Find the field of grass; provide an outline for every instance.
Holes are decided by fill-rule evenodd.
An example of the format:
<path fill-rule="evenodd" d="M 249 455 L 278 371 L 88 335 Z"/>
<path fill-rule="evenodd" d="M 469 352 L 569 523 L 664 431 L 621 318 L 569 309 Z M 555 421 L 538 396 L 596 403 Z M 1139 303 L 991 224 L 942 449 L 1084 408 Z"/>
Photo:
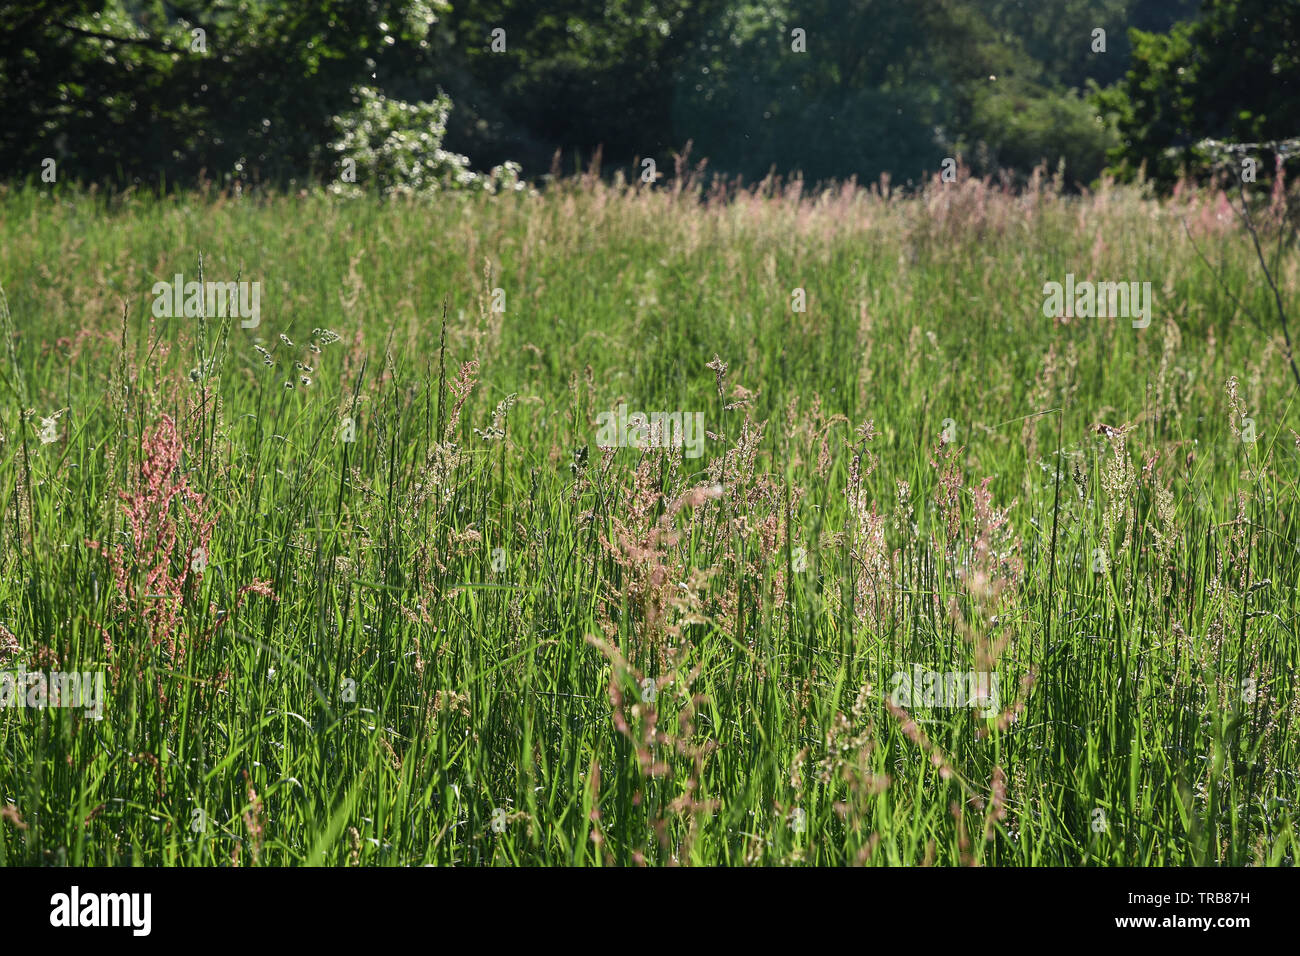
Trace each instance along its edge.
<path fill-rule="evenodd" d="M 1162 204 L 1121 189 L 1070 199 L 1042 183 L 1013 196 L 968 179 L 904 199 L 862 189 L 699 197 L 573 181 L 539 194 L 384 204 L 327 197 L 122 199 L 23 190 L 0 193 L 0 323 L 0 668 L 104 672 L 103 719 L 66 707 L 0 707 L 0 864 L 369 865 L 462 864 L 1293 865 L 1298 846 L 1300 535 L 1300 409 L 1271 297 L 1250 242 L 1221 196 L 1189 190 Z M 261 322 L 152 316 L 154 282 L 200 277 L 261 282 Z M 1043 316 L 1044 282 L 1092 279 L 1153 283 L 1153 321 Z M 707 434 L 699 458 L 680 447 L 598 448 L 598 415 L 624 403 L 633 411 L 699 413 Z M 898 676 L 917 672 L 995 674 L 998 699 L 948 706 L 894 697 Z M 1284 298 L 1296 303 L 1300 266 L 1292 246 L 1276 266 Z M 1274 249 L 1265 195 L 1260 198 L 1266 253 Z"/>

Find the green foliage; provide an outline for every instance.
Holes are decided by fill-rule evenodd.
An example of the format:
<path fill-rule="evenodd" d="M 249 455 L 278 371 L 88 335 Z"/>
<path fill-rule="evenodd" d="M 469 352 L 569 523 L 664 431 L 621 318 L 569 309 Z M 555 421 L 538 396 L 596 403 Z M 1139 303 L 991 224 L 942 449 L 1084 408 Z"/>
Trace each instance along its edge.
<path fill-rule="evenodd" d="M 546 171 L 556 148 L 589 161 L 598 149 L 622 163 L 640 155 L 665 160 L 686 142 L 673 122 L 674 93 L 697 49 L 721 42 L 715 23 L 733 4 L 723 0 L 565 0 L 540 6 L 531 0 L 469 0 L 457 4 L 446 22 L 445 58 L 426 66 L 427 74 L 445 85 L 457 107 L 451 122 L 452 141 L 482 164 L 517 159 L 533 174 Z M 497 28 L 505 31 L 505 52 L 493 51 L 489 36 Z"/>
<path fill-rule="evenodd" d="M 942 146 L 934 132 L 948 117 L 941 88 L 927 69 L 928 26 L 938 6 L 931 2 L 899 4 L 875 0 L 851 5 L 827 0 L 802 5 L 780 5 L 771 19 L 734 16 L 718 25 L 719 44 L 690 58 L 675 91 L 674 132 L 678 142 L 691 138 L 715 171 L 758 179 L 774 167 L 778 172 L 799 171 L 810 181 L 856 176 L 867 181 L 892 170 L 901 179 L 916 178 L 937 167 Z M 795 29 L 802 30 L 807 52 L 795 52 Z"/>
<path fill-rule="evenodd" d="M 62 180 L 127 183 L 186 183 L 200 179 L 285 182 L 308 175 L 327 160 L 324 147 L 331 137 L 331 118 L 349 107 L 353 89 L 393 47 L 423 44 L 445 3 L 402 0 L 216 0 L 199 8 L 164 2 L 128 3 L 118 0 L 42 1 L 0 11 L 0 113 L 7 119 L 0 131 L 0 176 L 22 178 L 35 175 L 44 156 L 57 159 Z"/>
<path fill-rule="evenodd" d="M 1075 91 L 1120 77 L 1128 57 L 1126 26 L 1137 21 L 1166 27 L 1191 1 L 1073 0 L 1063 7 L 978 0 L 942 0 L 791 3 L 786 0 L 696 5 L 685 19 L 676 5 L 639 0 L 618 5 L 619 17 L 606 27 L 604 3 L 572 2 L 554 16 L 532 19 L 523 2 L 471 2 L 458 5 L 447 21 L 453 62 L 463 55 L 464 71 L 450 70 L 446 87 L 459 107 L 449 130 L 449 143 L 471 156 L 518 157 L 527 171 L 543 168 L 557 148 L 588 157 L 601 147 L 605 163 L 622 165 L 648 155 L 667 165 L 688 141 L 714 172 L 755 180 L 774 168 L 778 173 L 800 172 L 810 181 L 853 176 L 868 181 L 888 171 L 898 183 L 932 176 L 944 157 L 962 153 L 980 172 L 995 173 L 1003 162 L 1023 176 L 1038 162 L 1065 160 L 1071 181 L 1091 182 L 1101 170 L 1101 156 L 1114 141 L 1105 116 L 1088 109 Z M 505 54 L 490 54 L 485 38 L 496 24 L 522 39 Z M 1091 29 L 1108 27 L 1107 52 L 1092 52 Z M 807 53 L 793 51 L 793 29 L 804 30 Z"/>
<path fill-rule="evenodd" d="M 401 170 L 453 183 L 471 180 L 450 170 L 461 154 L 479 171 L 515 162 L 531 177 L 546 172 L 558 150 L 565 170 L 589 164 L 600 150 L 608 167 L 651 156 L 668 172 L 688 144 L 719 173 L 757 179 L 772 169 L 812 181 L 889 174 L 899 183 L 933 176 L 943 158 L 961 153 L 983 174 L 1006 162 L 1022 175 L 1040 161 L 1064 158 L 1072 180 L 1093 179 L 1109 134 L 1088 124 L 1074 90 L 1115 79 L 1128 62 L 1127 24 L 1163 29 L 1187 9 L 1188 0 L 1073 0 L 1050 6 L 998 0 L 835 1 L 831 0 L 565 0 L 540 6 L 532 0 L 381 0 L 219 0 L 201 7 L 150 0 L 38 0 L 0 12 L 0 177 L 30 179 L 47 157 L 57 160 L 60 180 L 130 184 L 329 182 L 339 192 L 352 186 L 336 180 L 339 135 L 384 178 L 383 190 Z M 411 134 L 421 145 L 339 127 L 337 119 L 358 111 L 361 87 L 395 102 L 441 104 Z M 1090 51 L 1092 27 L 1108 29 L 1107 53 Z M 445 123 L 445 141 L 430 145 L 419 137 Z M 1226 76 L 1256 76 L 1250 63 L 1226 69 Z M 792 49 L 795 29 L 802 30 L 807 52 Z M 410 127 L 388 111 L 393 131 Z M 428 179 L 395 188 L 422 190 Z M 1126 111 L 1115 103 L 1102 117 Z M 505 48 L 492 48 L 497 29 Z"/>
<path fill-rule="evenodd" d="M 1132 64 L 1123 82 L 1095 97 L 1100 108 L 1115 115 L 1122 142 L 1113 149 L 1110 157 L 1120 178 L 1132 180 L 1144 166 L 1148 176 L 1167 187 L 1186 165 L 1201 170 L 1205 159 L 1194 152 L 1194 145 L 1205 138 L 1240 143 L 1262 143 L 1295 137 L 1300 130 L 1300 5 L 1269 0 L 1206 0 L 1200 20 L 1177 25 L 1165 35 L 1134 31 Z M 1261 177 L 1272 169 L 1272 156 L 1261 154 Z"/>
<path fill-rule="evenodd" d="M 1020 47 L 1045 85 L 1082 89 L 1091 81 L 1103 87 L 1124 77 L 1131 51 L 1129 33 L 1131 29 L 1164 31 L 1177 21 L 1194 17 L 1201 0 L 1053 0 L 1049 3 L 1029 0 L 979 0 L 976 4 L 1007 44 Z M 1105 31 L 1106 47 L 1104 53 L 1093 51 L 1093 32 L 1097 28 Z"/>
<path fill-rule="evenodd" d="M 1052 170 L 1063 164 L 1068 181 L 1088 184 L 1097 178 L 1105 167 L 1108 149 L 1115 140 L 1115 133 L 1098 115 L 1094 105 L 1075 92 L 1057 93 L 1012 82 L 990 84 L 976 95 L 968 135 L 977 143 L 975 167 L 984 172 L 995 172 L 1000 169 L 1025 170 L 1044 160 Z"/>
<path fill-rule="evenodd" d="M 494 194 L 501 189 L 523 190 L 518 164 L 507 163 L 482 176 L 470 170 L 468 158 L 441 148 L 451 104 L 447 97 L 413 104 L 386 97 L 372 87 L 361 87 L 354 93 L 355 109 L 335 118 L 338 136 L 332 147 L 338 157 L 339 172 L 329 188 L 337 194 L 360 195 L 365 192 L 360 184 L 386 195 L 406 195 L 433 192 L 443 188 L 480 189 Z"/>

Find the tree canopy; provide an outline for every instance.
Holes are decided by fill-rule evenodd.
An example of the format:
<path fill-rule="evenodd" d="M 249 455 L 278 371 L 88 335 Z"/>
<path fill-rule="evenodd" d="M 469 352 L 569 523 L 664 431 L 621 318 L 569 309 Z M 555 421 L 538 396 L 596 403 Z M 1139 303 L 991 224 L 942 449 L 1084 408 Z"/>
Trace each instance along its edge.
<path fill-rule="evenodd" d="M 1065 166 L 1067 181 L 1089 183 L 1109 164 L 1122 175 L 1172 176 L 1182 161 L 1172 150 L 1208 137 L 1260 140 L 1295 135 L 1300 126 L 1297 0 L 1161 0 L 858 0 L 554 0 L 222 0 L 201 4 L 142 0 L 39 0 L 0 11 L 0 176 L 31 178 L 52 158 L 61 178 L 112 184 L 186 185 L 201 181 L 340 184 L 346 160 L 364 183 L 382 187 L 498 186 L 547 172 L 557 150 L 567 170 L 601 155 L 607 168 L 649 157 L 665 165 L 688 144 L 716 172 L 755 180 L 771 170 L 812 180 L 890 177 L 900 184 L 934 175 L 945 157 L 962 156 L 976 172 L 1026 174 L 1039 162 Z"/>

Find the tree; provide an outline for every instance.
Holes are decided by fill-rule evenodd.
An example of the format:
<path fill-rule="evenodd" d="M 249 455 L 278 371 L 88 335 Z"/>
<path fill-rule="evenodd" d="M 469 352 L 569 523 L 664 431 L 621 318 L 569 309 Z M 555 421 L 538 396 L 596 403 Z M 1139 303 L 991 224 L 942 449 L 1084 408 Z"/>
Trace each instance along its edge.
<path fill-rule="evenodd" d="M 1109 155 L 1120 178 L 1132 179 L 1143 165 L 1149 177 L 1167 187 L 1186 165 L 1204 170 L 1207 159 L 1197 151 L 1196 144 L 1206 139 L 1261 143 L 1295 137 L 1300 131 L 1300 5 L 1293 0 L 1206 0 L 1199 21 L 1175 25 L 1166 35 L 1133 30 L 1133 60 L 1123 82 L 1096 95 L 1097 105 L 1115 115 L 1122 142 Z M 1273 167 L 1273 156 L 1263 156 L 1258 166 L 1265 172 Z"/>
<path fill-rule="evenodd" d="M 201 177 L 284 181 L 333 160 L 326 149 L 334 134 L 333 117 L 353 107 L 352 94 L 392 47 L 424 44 L 445 2 L 374 0 L 215 0 L 200 7 L 174 2 L 114 2 L 110 0 L 36 0 L 28 5 L 0 9 L 0 148 L 0 175 L 22 178 L 37 171 L 43 158 L 54 157 L 66 178 L 123 184 L 192 182 Z"/>

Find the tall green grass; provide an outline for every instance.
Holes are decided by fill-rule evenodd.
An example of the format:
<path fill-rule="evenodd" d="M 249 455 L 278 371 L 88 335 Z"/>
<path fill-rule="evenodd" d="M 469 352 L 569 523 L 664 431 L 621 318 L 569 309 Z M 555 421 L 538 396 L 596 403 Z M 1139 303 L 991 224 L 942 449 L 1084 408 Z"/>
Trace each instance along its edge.
<path fill-rule="evenodd" d="M 1017 197 L 969 180 L 906 199 L 850 188 L 814 195 L 773 188 L 723 199 L 568 182 L 537 195 L 384 204 L 319 197 L 115 199 L 28 190 L 0 194 L 0 268 L 12 345 L 0 366 L 0 623 L 12 637 L 5 666 L 107 672 L 103 720 L 69 709 L 0 708 L 0 863 L 12 864 L 465 864 L 1290 865 L 1296 858 L 1300 411 L 1252 248 L 1212 194 L 1158 204 L 1123 190 L 1072 200 L 1040 185 Z M 200 253 L 206 279 L 262 282 L 262 322 L 152 318 L 150 288 L 178 272 L 197 280 Z M 623 402 L 635 410 L 700 412 L 711 435 L 699 459 L 675 449 L 596 448 L 596 415 Z M 1043 283 L 1076 277 L 1154 283 L 1154 321 L 1043 317 Z M 1001 714 L 893 703 L 893 675 L 913 669 L 998 674 Z M 188 484 L 134 546 L 126 509 L 156 507 L 142 496 L 143 466 L 166 488 Z M 1298 285 L 1295 249 L 1283 248 L 1277 273 L 1292 302 Z M 204 520 L 214 520 L 203 572 L 187 570 Z M 166 468 L 166 418 L 176 422 L 178 465 Z M 160 567 L 173 590 L 149 592 Z"/>

